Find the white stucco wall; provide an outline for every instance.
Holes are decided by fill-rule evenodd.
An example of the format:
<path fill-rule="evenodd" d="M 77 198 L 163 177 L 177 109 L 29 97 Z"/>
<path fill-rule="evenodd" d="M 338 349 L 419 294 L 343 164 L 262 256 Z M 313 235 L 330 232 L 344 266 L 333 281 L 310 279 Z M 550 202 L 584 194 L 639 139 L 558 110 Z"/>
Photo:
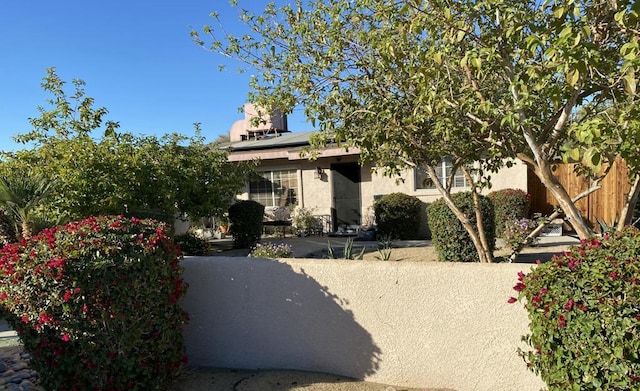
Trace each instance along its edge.
<path fill-rule="evenodd" d="M 468 264 L 417 262 L 366 262 L 292 259 L 280 261 L 246 258 L 193 257 L 184 259 L 185 279 L 189 286 L 184 305 L 192 318 L 184 333 L 190 365 L 255 369 L 298 369 L 339 374 L 376 382 L 412 387 L 446 388 L 458 391 L 534 391 L 543 387 L 543 383 L 529 371 L 516 352 L 522 335 L 528 331 L 526 311 L 518 304 L 507 304 L 518 271 L 528 271 L 529 265 L 505 264 Z"/>

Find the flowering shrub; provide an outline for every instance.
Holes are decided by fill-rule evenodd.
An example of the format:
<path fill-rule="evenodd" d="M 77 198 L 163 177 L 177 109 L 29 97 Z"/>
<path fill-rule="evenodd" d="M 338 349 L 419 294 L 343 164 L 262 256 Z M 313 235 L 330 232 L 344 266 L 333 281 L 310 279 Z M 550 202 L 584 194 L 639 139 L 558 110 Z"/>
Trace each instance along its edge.
<path fill-rule="evenodd" d="M 640 384 L 640 231 L 631 227 L 610 237 L 606 236 L 602 239 L 583 240 L 580 246 L 575 246 L 569 251 L 536 268 L 527 275 L 519 272 L 518 281 L 514 288 L 518 293 L 518 298 L 512 297 L 509 302 L 523 301 L 529 313 L 531 333 L 523 338 L 534 350 L 521 353 L 530 368 L 545 381 L 550 391 L 569 390 L 639 390 Z"/>
<path fill-rule="evenodd" d="M 251 251 L 249 255 L 250 257 L 263 258 L 290 258 L 293 254 L 291 246 L 287 244 L 281 243 L 277 244 L 268 242 L 270 243 L 258 243 Z"/>
<path fill-rule="evenodd" d="M 496 237 L 502 237 L 504 233 L 506 223 L 511 220 L 525 218 L 529 212 L 531 195 L 524 191 L 519 189 L 504 189 L 492 192 L 487 195 L 493 204 L 495 216 L 495 233 Z"/>
<path fill-rule="evenodd" d="M 525 218 L 519 219 L 511 219 L 506 221 L 503 236 L 504 241 L 509 247 L 515 251 L 517 251 L 522 248 L 526 238 L 532 230 L 533 231 L 537 226 L 535 221 Z"/>
<path fill-rule="evenodd" d="M 155 221 L 111 216 L 96 217 L 45 230 L 30 240 L 5 246 L 0 252 L 0 301 L 4 309 L 10 313 L 8 320 L 32 356 L 31 365 L 39 373 L 41 385 L 48 390 L 96 390 L 163 389 L 182 367 L 185 357 L 181 327 L 188 317 L 178 304 L 186 289 L 181 278 L 182 271 L 179 265 L 179 251 L 168 236 L 166 226 Z"/>

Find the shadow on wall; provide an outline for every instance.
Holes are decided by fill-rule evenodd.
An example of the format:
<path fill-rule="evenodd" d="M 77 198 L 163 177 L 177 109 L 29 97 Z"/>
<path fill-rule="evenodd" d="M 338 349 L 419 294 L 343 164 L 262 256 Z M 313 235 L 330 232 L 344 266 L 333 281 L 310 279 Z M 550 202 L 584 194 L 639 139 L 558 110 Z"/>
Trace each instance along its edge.
<path fill-rule="evenodd" d="M 184 305 L 191 318 L 184 332 L 190 366 L 218 367 L 250 369 L 295 369 L 331 373 L 362 379 L 376 372 L 381 354 L 368 332 L 356 322 L 351 311 L 344 309 L 348 304 L 319 284 L 302 270 L 298 273 L 289 265 L 273 260 L 245 258 L 196 258 L 184 259 L 185 281 L 190 285 Z M 235 268 L 223 267 L 227 263 L 235 263 Z"/>

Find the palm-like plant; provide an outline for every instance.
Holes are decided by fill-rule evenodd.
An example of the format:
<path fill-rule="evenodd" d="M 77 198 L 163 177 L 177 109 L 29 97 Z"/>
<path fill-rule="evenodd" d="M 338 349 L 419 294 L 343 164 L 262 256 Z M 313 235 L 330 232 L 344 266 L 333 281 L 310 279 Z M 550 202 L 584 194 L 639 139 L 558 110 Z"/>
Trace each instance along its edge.
<path fill-rule="evenodd" d="M 0 176 L 0 205 L 9 215 L 13 220 L 16 227 L 16 231 L 22 238 L 29 239 L 33 234 L 33 229 L 34 223 L 38 220 L 34 212 L 54 189 L 54 182 L 50 180 L 40 173 L 29 171 L 18 172 L 14 171 L 7 175 Z"/>

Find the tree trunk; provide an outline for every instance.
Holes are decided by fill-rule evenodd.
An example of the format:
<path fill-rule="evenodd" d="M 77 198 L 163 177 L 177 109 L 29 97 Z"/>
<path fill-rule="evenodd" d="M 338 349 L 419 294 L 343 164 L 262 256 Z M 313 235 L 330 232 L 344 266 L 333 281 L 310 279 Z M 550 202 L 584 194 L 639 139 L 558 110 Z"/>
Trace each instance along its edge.
<path fill-rule="evenodd" d="M 616 230 L 620 231 L 626 226 L 632 223 L 632 221 L 634 214 L 639 194 L 640 194 L 640 175 L 636 175 L 634 182 L 633 182 L 629 192 L 626 196 L 624 206 L 621 213 Z"/>
<path fill-rule="evenodd" d="M 29 221 L 23 220 L 21 224 L 22 238 L 26 240 L 30 239 L 33 235 L 33 227 L 31 223 Z"/>
<path fill-rule="evenodd" d="M 467 232 L 469 234 L 478 254 L 479 261 L 483 263 L 492 263 L 494 258 L 492 252 L 487 244 L 486 237 L 482 226 L 481 211 L 479 208 L 479 198 L 477 193 L 474 189 L 474 204 L 476 211 L 476 217 L 479 213 L 481 218 L 477 218 L 478 226 L 474 227 L 470 222 L 467 216 L 456 206 L 451 197 L 451 192 L 443 187 L 433 167 L 427 164 L 426 170 L 432 181 L 443 197 L 447 205 L 461 223 Z M 482 231 L 482 236 L 478 233 Z"/>
<path fill-rule="evenodd" d="M 537 161 L 535 172 L 543 184 L 554 196 L 559 203 L 563 213 L 568 217 L 569 221 L 578 235 L 580 239 L 585 239 L 593 235 L 592 231 L 587 225 L 580 212 L 563 186 L 551 171 L 551 165 L 545 161 Z"/>

